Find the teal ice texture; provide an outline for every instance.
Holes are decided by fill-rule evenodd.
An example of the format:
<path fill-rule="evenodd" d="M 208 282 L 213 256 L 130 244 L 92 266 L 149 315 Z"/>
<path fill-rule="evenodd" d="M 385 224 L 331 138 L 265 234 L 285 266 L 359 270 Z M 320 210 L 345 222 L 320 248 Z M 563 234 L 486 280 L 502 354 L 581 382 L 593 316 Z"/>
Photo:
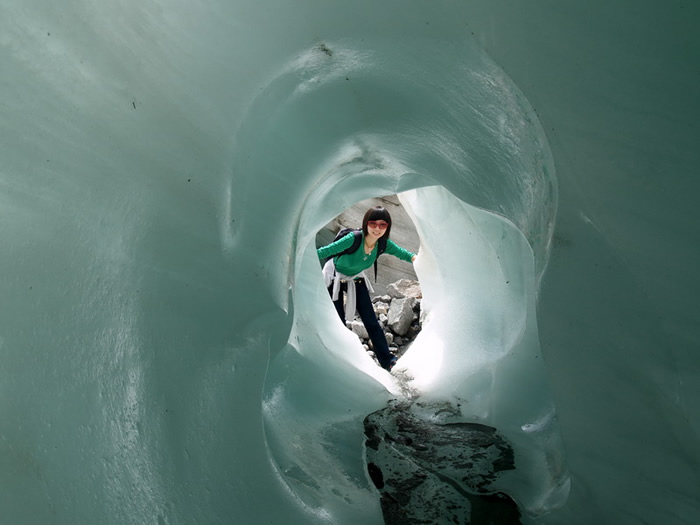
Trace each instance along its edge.
<path fill-rule="evenodd" d="M 700 358 L 698 152 L 700 34 L 695 29 L 700 9 L 690 2 L 510 2 L 505 0 L 371 1 L 184 1 L 0 0 L 0 495 L 1 523 L 46 524 L 105 523 L 382 524 L 379 499 L 365 469 L 363 418 L 410 391 L 428 402 L 458 405 L 463 419 L 495 427 L 513 448 L 516 468 L 503 473 L 493 487 L 514 497 L 528 524 L 687 524 L 700 522 Z M 416 270 L 424 290 L 425 328 L 398 365 L 406 373 L 391 376 L 374 365 L 352 334 L 341 326 L 323 287 L 313 245 L 317 230 L 355 201 L 398 193 L 422 239 Z"/>

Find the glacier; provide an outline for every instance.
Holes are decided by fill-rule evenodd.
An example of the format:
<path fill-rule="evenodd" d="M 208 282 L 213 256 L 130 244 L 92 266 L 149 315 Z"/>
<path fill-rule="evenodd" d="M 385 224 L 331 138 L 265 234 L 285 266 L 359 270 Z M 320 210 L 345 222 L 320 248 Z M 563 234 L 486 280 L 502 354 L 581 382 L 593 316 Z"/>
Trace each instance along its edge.
<path fill-rule="evenodd" d="M 516 499 L 526 523 L 697 523 L 700 517 L 700 359 L 697 181 L 700 38 L 695 28 L 700 10 L 694 3 L 467 0 L 356 2 L 212 0 L 206 2 L 1 0 L 0 5 L 0 193 L 2 260 L 0 331 L 0 505 L 3 523 L 243 523 L 326 524 L 383 523 L 381 508 L 364 463 L 362 420 L 405 392 L 406 384 L 376 367 L 336 317 L 322 284 L 314 247 L 315 233 L 342 210 L 372 196 L 398 194 L 416 226 L 422 244 L 415 267 L 424 289 L 425 329 L 399 364 L 422 400 L 460 402 L 463 418 L 495 426 L 513 446 L 517 469 L 503 474 L 495 487 Z"/>

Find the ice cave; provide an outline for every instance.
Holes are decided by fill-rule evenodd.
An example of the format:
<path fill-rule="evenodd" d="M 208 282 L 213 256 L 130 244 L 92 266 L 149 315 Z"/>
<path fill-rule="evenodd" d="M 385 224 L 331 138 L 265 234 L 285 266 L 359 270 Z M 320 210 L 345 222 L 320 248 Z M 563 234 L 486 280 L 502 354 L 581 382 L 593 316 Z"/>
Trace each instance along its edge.
<path fill-rule="evenodd" d="M 700 4 L 684 1 L 389 0 L 344 2 L 329 0 L 86 1 L 4 0 L 0 4 L 0 239 L 3 245 L 0 324 L 0 524 L 159 524 L 392 525 L 400 523 L 693 524 L 700 522 L 700 250 L 699 183 Z M 320 228 L 357 201 L 396 194 L 414 223 L 421 246 L 414 267 L 423 288 L 424 328 L 391 374 L 374 365 L 353 334 L 339 323 L 321 279 L 314 241 Z M 388 503 L 385 487 L 400 455 L 413 476 Z M 488 507 L 494 496 L 508 498 L 518 516 L 500 519 Z M 399 441 L 390 433 L 399 426 L 413 433 Z M 409 409 L 390 422 L 387 408 Z M 486 474 L 487 455 L 500 468 Z M 437 428 L 431 442 L 422 424 Z"/>

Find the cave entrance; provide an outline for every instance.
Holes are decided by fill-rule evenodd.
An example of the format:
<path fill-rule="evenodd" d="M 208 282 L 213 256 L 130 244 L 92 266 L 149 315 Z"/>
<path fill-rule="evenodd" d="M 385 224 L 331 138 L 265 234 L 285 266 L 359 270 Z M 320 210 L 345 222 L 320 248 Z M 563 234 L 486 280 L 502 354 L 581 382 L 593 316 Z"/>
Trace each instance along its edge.
<path fill-rule="evenodd" d="M 423 400 L 455 401 L 463 418 L 497 427 L 515 448 L 519 471 L 502 486 L 535 515 L 554 500 L 552 488 L 561 480 L 561 453 L 556 436 L 556 421 L 537 335 L 536 308 L 537 289 L 549 255 L 557 202 L 554 167 L 544 131 L 524 95 L 475 42 L 437 42 L 409 38 L 401 42 L 338 41 L 307 49 L 280 67 L 250 106 L 234 141 L 235 175 L 252 174 L 270 182 L 237 187 L 231 204 L 258 214 L 254 201 L 277 207 L 282 221 L 267 240 L 279 249 L 270 261 L 269 287 L 293 318 L 286 342 L 268 367 L 263 397 L 267 446 L 292 494 L 307 504 L 310 511 L 338 516 L 352 507 L 353 522 L 370 522 L 357 516 L 373 504 L 368 500 L 357 432 L 364 418 L 401 392 L 394 377 L 375 365 L 354 334 L 340 325 L 320 273 L 315 241 L 317 232 L 348 206 L 372 196 L 396 194 L 414 223 L 421 243 L 415 267 L 422 288 L 422 330 L 396 366 L 404 367 Z M 338 458 L 357 458 L 340 464 Z"/>
<path fill-rule="evenodd" d="M 318 198 L 309 197 L 298 222 L 297 247 L 292 279 L 293 321 L 286 348 L 275 358 L 268 372 L 264 400 L 267 442 L 283 477 L 298 494 L 307 494 L 313 505 L 322 505 L 330 495 L 319 496 L 319 488 L 308 489 L 311 472 L 331 472 L 339 469 L 335 461 L 340 451 L 357 450 L 363 419 L 396 398 L 407 394 L 425 404 L 448 404 L 457 409 L 459 419 L 497 428 L 514 449 L 518 467 L 500 477 L 497 488 L 515 497 L 528 510 L 548 504 L 542 495 L 552 496 L 552 487 L 565 487 L 566 477 L 554 406 L 551 398 L 537 332 L 536 309 L 537 272 L 532 248 L 525 234 L 505 217 L 469 204 L 441 185 L 416 185 L 416 178 L 407 178 L 408 184 L 395 194 L 414 225 L 420 245 L 414 267 L 421 286 L 422 329 L 390 375 L 376 365 L 355 335 L 341 325 L 321 276 L 315 238 L 339 213 L 368 196 L 331 189 Z M 364 464 L 359 461 L 335 480 L 365 480 Z M 337 490 L 364 499 L 364 485 L 346 482 Z"/>

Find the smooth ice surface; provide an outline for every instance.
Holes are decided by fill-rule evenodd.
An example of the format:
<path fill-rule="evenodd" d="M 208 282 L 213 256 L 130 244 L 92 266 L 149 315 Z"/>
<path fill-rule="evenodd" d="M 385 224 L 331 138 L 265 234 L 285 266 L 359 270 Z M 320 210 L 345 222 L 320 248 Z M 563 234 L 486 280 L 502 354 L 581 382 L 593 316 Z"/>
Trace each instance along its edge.
<path fill-rule="evenodd" d="M 699 6 L 685 2 L 515 2 L 495 0 L 413 2 L 225 1 L 120 2 L 5 0 L 0 1 L 0 240 L 3 245 L 0 323 L 0 509 L 11 523 L 381 523 L 381 513 L 361 456 L 361 421 L 397 391 L 390 377 L 369 362 L 349 332 L 340 329 L 319 280 L 312 247 L 314 232 L 348 205 L 371 196 L 399 192 L 415 217 L 423 245 L 417 265 L 432 317 L 420 344 L 402 360 L 425 395 L 469 397 L 471 414 L 499 422 L 526 463 L 506 484 L 540 523 L 697 523 L 700 519 L 700 418 L 700 384 L 698 163 Z M 564 498 L 567 467 L 572 487 L 563 507 L 541 516 L 539 510 Z M 437 355 L 423 366 L 420 345 Z M 448 326 L 444 308 L 465 321 Z M 453 288 L 454 271 L 462 269 L 465 280 Z M 460 239 L 446 251 L 443 238 Z"/>
<path fill-rule="evenodd" d="M 368 509 L 364 498 L 356 509 L 358 489 L 366 487 L 365 475 L 348 481 L 337 459 L 341 454 L 361 457 L 361 428 L 363 416 L 382 407 L 387 398 L 367 376 L 382 384 L 389 392 L 402 397 L 402 387 L 417 391 L 423 403 L 448 401 L 459 407 L 465 420 L 482 422 L 495 427 L 514 445 L 517 469 L 504 475 L 493 488 L 509 492 L 530 515 L 541 515 L 565 502 L 569 482 L 536 329 L 534 259 L 530 246 L 520 232 L 503 218 L 466 205 L 442 187 L 432 186 L 402 193 L 398 196 L 412 217 L 422 241 L 416 268 L 423 290 L 423 330 L 395 368 L 413 379 L 403 385 L 373 363 L 355 335 L 342 327 L 320 278 L 314 242 L 306 245 L 297 268 L 292 291 L 294 299 L 294 323 L 285 352 L 271 363 L 264 399 L 266 430 L 271 455 L 285 484 L 312 510 L 330 512 L 334 521 L 352 520 L 352 515 Z M 304 215 L 299 227 L 304 230 L 306 222 Z M 320 209 L 308 212 L 313 217 Z"/>

